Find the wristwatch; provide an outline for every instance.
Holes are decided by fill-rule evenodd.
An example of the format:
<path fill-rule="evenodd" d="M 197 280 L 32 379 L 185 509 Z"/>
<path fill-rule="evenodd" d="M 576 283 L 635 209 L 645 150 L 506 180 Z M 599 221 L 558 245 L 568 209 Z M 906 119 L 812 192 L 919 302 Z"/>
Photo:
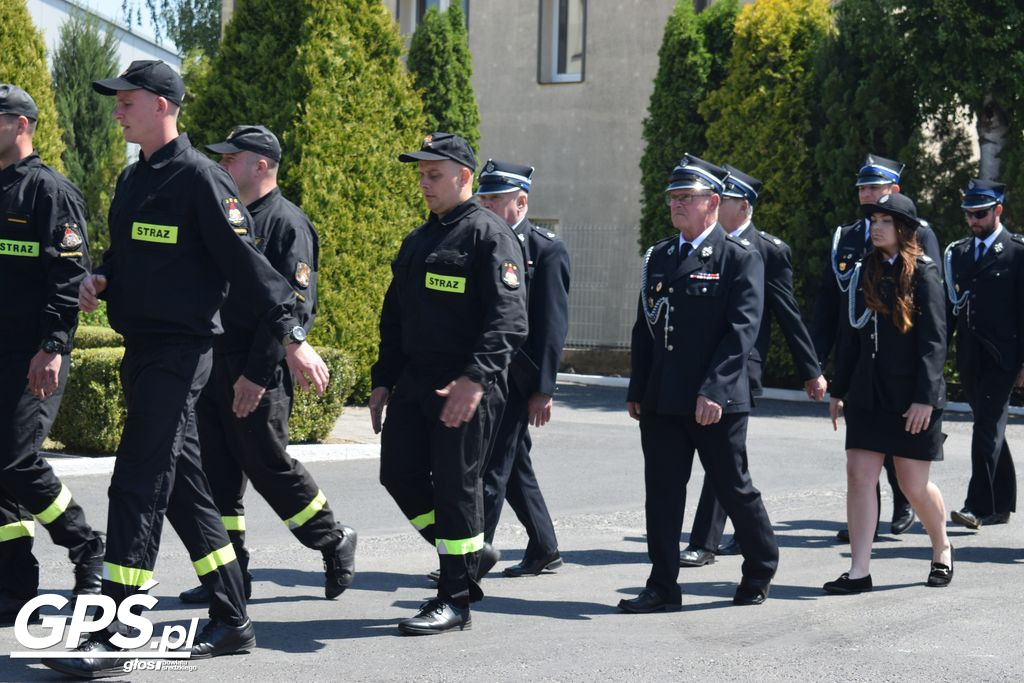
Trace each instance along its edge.
<path fill-rule="evenodd" d="M 289 344 L 300 344 L 306 340 L 306 332 L 302 326 L 294 326 L 282 340 L 282 344 L 286 346 Z"/>
<path fill-rule="evenodd" d="M 57 339 L 51 338 L 47 338 L 42 343 L 40 347 L 43 352 L 50 353 L 64 353 L 65 349 L 65 345 Z"/>

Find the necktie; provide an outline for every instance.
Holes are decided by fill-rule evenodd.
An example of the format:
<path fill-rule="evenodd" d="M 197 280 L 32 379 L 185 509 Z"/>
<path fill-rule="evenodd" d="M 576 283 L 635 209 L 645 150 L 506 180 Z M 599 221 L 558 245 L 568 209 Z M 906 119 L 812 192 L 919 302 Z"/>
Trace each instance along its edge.
<path fill-rule="evenodd" d="M 682 245 L 678 251 L 677 262 L 677 267 L 681 265 L 684 260 L 693 249 L 693 245 L 687 242 Z"/>
<path fill-rule="evenodd" d="M 976 261 L 980 261 L 985 251 L 985 242 L 978 242 L 977 252 L 976 257 Z"/>

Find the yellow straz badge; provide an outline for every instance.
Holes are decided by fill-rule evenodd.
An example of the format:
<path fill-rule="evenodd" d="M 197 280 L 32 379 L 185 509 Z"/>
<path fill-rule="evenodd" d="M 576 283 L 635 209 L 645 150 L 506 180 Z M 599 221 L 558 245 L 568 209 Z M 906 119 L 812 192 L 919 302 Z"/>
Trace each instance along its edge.
<path fill-rule="evenodd" d="M 239 200 L 233 197 L 224 198 L 224 202 L 227 207 L 227 217 L 230 224 L 234 226 L 239 226 L 244 224 L 244 217 L 238 206 Z"/>
<path fill-rule="evenodd" d="M 0 239 L 0 255 L 7 255 L 33 257 L 39 257 L 39 242 L 33 242 L 14 240 Z"/>
<path fill-rule="evenodd" d="M 82 244 L 82 240 L 74 229 L 77 225 L 73 226 L 65 223 L 63 236 L 60 245 L 61 249 L 74 249 Z"/>
<path fill-rule="evenodd" d="M 502 283 L 509 289 L 516 289 L 520 286 L 520 281 L 518 273 L 518 266 L 514 263 L 510 261 L 505 261 L 500 265 L 501 279 Z"/>
<path fill-rule="evenodd" d="M 133 222 L 131 232 L 131 239 L 139 241 L 167 244 L 176 244 L 178 236 L 178 227 L 138 222 Z"/>
<path fill-rule="evenodd" d="M 463 294 L 461 293 L 465 293 L 466 283 L 466 278 L 453 276 L 440 275 L 428 272 L 426 272 L 425 283 L 426 288 L 438 291 Z"/>
<path fill-rule="evenodd" d="M 303 288 L 308 287 L 310 279 L 311 269 L 309 265 L 303 262 L 299 262 L 296 267 L 295 274 L 295 281 Z"/>

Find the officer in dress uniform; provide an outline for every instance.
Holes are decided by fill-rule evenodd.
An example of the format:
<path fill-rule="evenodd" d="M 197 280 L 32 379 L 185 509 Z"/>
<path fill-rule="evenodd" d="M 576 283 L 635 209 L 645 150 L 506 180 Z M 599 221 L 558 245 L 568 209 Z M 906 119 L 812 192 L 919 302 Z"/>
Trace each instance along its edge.
<path fill-rule="evenodd" d="M 956 241 L 947 247 L 945 255 L 947 294 L 951 304 L 951 326 L 956 328 L 956 365 L 974 417 L 971 452 L 972 472 L 963 509 L 950 514 L 954 522 L 973 529 L 986 525 L 1007 523 L 1016 503 L 1016 474 L 1005 432 L 1010 394 L 1013 388 L 1024 386 L 1024 236 L 1010 233 L 1001 223 L 1006 186 L 996 181 L 972 179 L 964 191 L 962 204 L 972 236 Z"/>
<path fill-rule="evenodd" d="M 830 259 L 826 265 L 814 304 L 811 334 L 821 366 L 825 367 L 836 340 L 842 313 L 841 294 L 847 291 L 854 266 L 871 247 L 870 236 L 870 221 L 866 218 L 859 218 L 836 228 L 833 239 Z M 900 162 L 869 153 L 858 173 L 856 184 L 858 191 L 859 203 L 863 206 L 875 203 L 883 196 L 900 191 L 900 176 L 905 166 Z M 883 462 L 893 494 L 893 513 L 890 532 L 897 535 L 906 531 L 915 520 L 913 509 L 900 489 L 891 454 Z M 917 239 L 925 254 L 938 264 L 940 256 L 938 240 L 926 220 L 919 219 Z M 844 528 L 837 535 L 838 541 L 849 542 L 848 530 Z"/>
<path fill-rule="evenodd" d="M 765 266 L 764 307 L 758 336 L 749 357 L 748 370 L 752 395 L 756 397 L 762 394 L 762 367 L 768 353 L 771 339 L 771 321 L 774 316 L 783 332 L 798 374 L 804 382 L 804 387 L 810 399 L 819 400 L 824 396 L 827 385 L 820 368 L 809 333 L 803 323 L 793 289 L 793 275 L 790 248 L 782 240 L 756 228 L 752 221 L 753 211 L 762 187 L 761 181 L 725 163 L 723 167 L 729 173 L 719 209 L 719 221 L 727 233 L 759 252 Z M 716 554 L 728 555 L 739 554 L 740 548 L 734 537 L 728 544 L 719 546 L 726 520 L 725 511 L 715 498 L 710 481 L 705 479 L 691 532 L 688 546 L 680 555 L 680 566 L 699 567 L 713 562 Z"/>
<path fill-rule="evenodd" d="M 529 424 L 539 428 L 550 420 L 560 358 L 568 329 L 568 293 L 570 281 L 570 261 L 564 242 L 553 232 L 532 225 L 527 217 L 529 196 L 534 168 L 528 166 L 489 159 L 480 175 L 477 193 L 483 206 L 497 214 L 511 226 L 524 249 L 528 303 L 529 333 L 526 341 L 513 358 L 509 370 L 509 397 L 483 473 L 484 496 L 485 542 L 491 543 L 506 499 L 527 531 L 529 540 L 521 562 L 504 569 L 503 574 L 510 577 L 532 576 L 562 566 L 553 524 L 535 475 L 530 457 L 531 443 Z"/>
<path fill-rule="evenodd" d="M 333 600 L 352 584 L 357 536 L 353 529 L 338 525 L 324 493 L 307 470 L 287 453 L 288 423 L 293 401 L 293 388 L 280 341 L 265 333 L 245 307 L 246 297 L 231 291 L 220 313 L 225 332 L 214 340 L 212 374 L 197 403 L 198 428 L 204 471 L 242 570 L 247 600 L 251 591 L 243 496 L 249 479 L 301 544 L 323 553 L 326 597 Z M 221 156 L 220 163 L 231 175 L 239 190 L 239 197 L 253 219 L 252 238 L 256 247 L 289 283 L 296 294 L 294 313 L 305 333 L 313 326 L 317 305 L 318 236 L 305 213 L 282 195 L 276 183 L 282 148 L 276 136 L 263 125 L 239 125 L 221 142 L 205 147 Z M 178 596 L 185 602 L 205 603 L 210 600 L 205 586 L 200 585 Z"/>
<path fill-rule="evenodd" d="M 12 621 L 26 601 L 36 596 L 39 580 L 39 564 L 31 552 L 36 518 L 57 544 L 66 547 L 75 572 L 74 594 L 99 593 L 103 551 L 103 539 L 87 524 L 84 512 L 38 451 L 58 412 L 70 365 L 70 354 L 78 319 L 77 290 L 90 265 L 82 194 L 68 180 L 41 161 L 32 146 L 39 111 L 27 91 L 4 83 L 0 87 L 0 289 L 9 294 L 0 316 L 0 426 L 0 603 L 0 623 Z"/>
<path fill-rule="evenodd" d="M 763 307 L 764 266 L 757 249 L 727 234 L 716 219 L 728 171 L 686 154 L 673 171 L 666 192 L 674 224 L 680 234 L 655 244 L 644 257 L 643 281 L 631 349 L 632 372 L 627 397 L 627 412 L 639 422 L 645 463 L 647 548 L 653 566 L 647 584 L 638 597 L 618 603 L 621 610 L 638 613 L 677 609 L 682 599 L 677 580 L 679 569 L 679 541 L 685 505 L 685 490 L 696 449 L 715 495 L 734 524 L 743 553 L 742 578 L 732 601 L 739 605 L 763 604 L 778 563 L 778 546 L 759 492 L 753 485 L 746 464 L 746 428 L 751 399 L 748 377 L 749 357 L 754 348 Z"/>
<path fill-rule="evenodd" d="M 254 628 L 246 613 L 242 574 L 201 467 L 195 411 L 196 402 L 211 370 L 212 338 L 223 331 L 218 312 L 226 297 L 229 282 L 246 296 L 248 308 L 270 335 L 283 341 L 290 370 L 304 388 L 311 383 L 321 392 L 327 383 L 327 366 L 303 339 L 303 331 L 293 314 L 294 291 L 239 231 L 253 224 L 228 173 L 192 147 L 187 136 L 177 132 L 177 114 L 184 96 L 184 82 L 169 66 L 159 60 L 135 60 L 121 76 L 93 82 L 96 92 L 117 97 L 114 118 L 122 125 L 126 140 L 140 144 L 140 159 L 120 173 L 108 217 L 112 241 L 100 267 L 79 288 L 79 307 L 89 312 L 105 297 L 110 323 L 125 337 L 125 355 L 120 369 L 128 412 L 110 485 L 103 593 L 118 603 L 151 587 L 165 514 L 181 538 L 211 598 L 210 620 L 193 640 L 191 659 L 245 652 L 255 646 Z M 128 631 L 117 619 L 106 630 L 91 635 L 76 651 L 83 658 L 42 660 L 48 666 L 69 675 L 92 679 L 122 671 L 125 659 L 88 655 L 119 651 L 110 636 Z"/>
<path fill-rule="evenodd" d="M 479 205 L 471 189 L 477 160 L 467 141 L 456 135 L 440 132 L 426 136 L 419 151 L 399 155 L 399 161 L 418 163 L 419 185 L 430 211 L 429 219 L 405 238 L 392 264 L 393 275 L 381 312 L 379 358 L 372 368 L 371 421 L 375 432 L 381 432 L 381 481 L 413 526 L 437 549 L 441 565 L 436 597 L 423 603 L 417 615 L 398 624 L 402 634 L 424 635 L 471 627 L 469 604 L 483 597 L 476 574 L 484 541 L 481 468 L 507 396 L 506 371 L 514 353 L 527 337 L 525 272 L 521 246 L 506 223 Z M 385 404 L 388 415 L 381 426 Z"/>

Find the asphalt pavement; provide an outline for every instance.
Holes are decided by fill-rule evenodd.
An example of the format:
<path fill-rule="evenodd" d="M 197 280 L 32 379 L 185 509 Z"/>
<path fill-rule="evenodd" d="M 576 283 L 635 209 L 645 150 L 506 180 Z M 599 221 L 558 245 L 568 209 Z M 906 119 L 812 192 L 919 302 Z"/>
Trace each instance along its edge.
<path fill-rule="evenodd" d="M 257 629 L 258 647 L 250 654 L 191 663 L 195 670 L 132 672 L 131 680 L 534 681 L 652 681 L 656 680 L 765 681 L 1018 681 L 1024 668 L 1024 536 L 1019 518 L 975 532 L 950 525 L 955 551 L 955 578 L 948 589 L 925 588 L 931 550 L 920 522 L 902 536 L 887 535 L 892 495 L 883 483 L 883 535 L 875 546 L 872 567 L 875 592 L 856 596 L 828 596 L 820 586 L 849 568 L 848 547 L 832 540 L 845 519 L 843 428 L 833 433 L 825 405 L 764 400 L 750 420 L 748 446 L 752 477 L 762 493 L 781 545 L 780 567 L 767 602 L 759 607 L 735 607 L 730 601 L 740 576 L 741 557 L 723 557 L 705 568 L 681 570 L 682 611 L 667 614 L 631 615 L 620 613 L 615 603 L 640 591 L 648 572 L 644 528 L 642 465 L 638 427 L 624 412 L 622 389 L 561 384 L 552 423 L 533 432 L 535 468 L 555 521 L 565 566 L 554 573 L 532 578 L 504 579 L 499 570 L 519 560 L 527 539 L 507 507 L 495 541 L 503 557 L 483 584 L 487 597 L 473 607 L 473 629 L 431 637 L 401 637 L 395 626 L 433 594 L 425 574 L 436 566 L 436 553 L 414 533 L 379 482 L 375 443 L 365 409 L 348 408 L 331 437 L 337 446 L 300 451 L 341 521 L 360 531 L 355 585 L 335 602 L 323 599 L 321 556 L 299 544 L 255 491 L 248 494 L 247 524 L 255 581 L 249 610 Z M 177 602 L 177 593 L 197 583 L 187 553 L 168 525 L 156 570 L 158 606 L 150 615 L 158 628 L 205 617 L 205 611 Z M 946 459 L 931 470 L 951 510 L 961 506 L 970 472 L 970 421 L 967 415 L 947 415 Z M 105 527 L 109 461 L 53 458 L 57 468 L 95 526 Z M 36 541 L 44 592 L 68 593 L 73 579 L 66 557 L 39 529 Z M 0 680 L 54 680 L 60 677 L 32 659 L 0 658 Z M 689 483 L 682 542 L 688 534 L 703 474 L 697 463 Z M 0 652 L 22 651 L 11 627 L 0 627 Z M 1008 434 L 1012 448 L 1024 441 L 1024 418 L 1011 418 Z"/>

